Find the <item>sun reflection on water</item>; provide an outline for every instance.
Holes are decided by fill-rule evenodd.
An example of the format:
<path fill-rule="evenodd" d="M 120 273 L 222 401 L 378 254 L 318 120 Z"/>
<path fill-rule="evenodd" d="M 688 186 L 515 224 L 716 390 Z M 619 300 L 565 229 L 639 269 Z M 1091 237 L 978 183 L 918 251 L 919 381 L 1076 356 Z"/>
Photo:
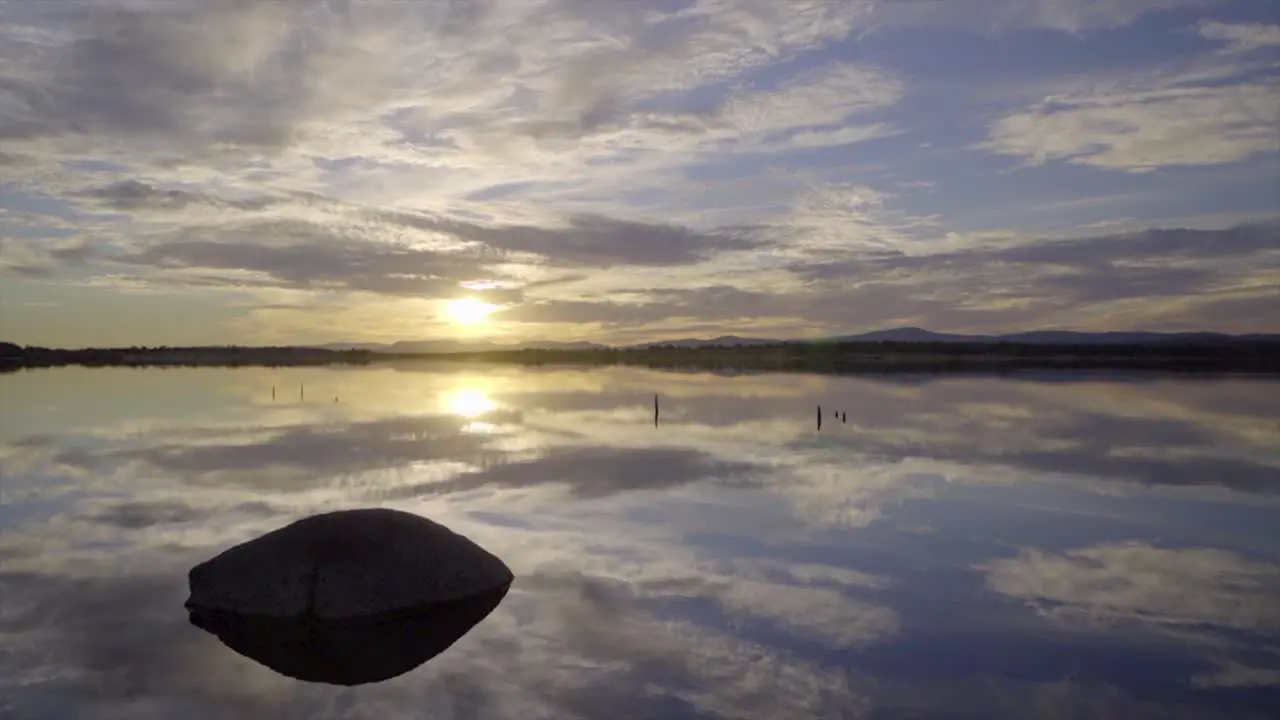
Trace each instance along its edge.
<path fill-rule="evenodd" d="M 474 418 L 492 411 L 496 408 L 496 404 L 481 390 L 469 387 L 456 390 L 446 395 L 445 400 L 445 406 L 450 413 L 469 418 Z"/>

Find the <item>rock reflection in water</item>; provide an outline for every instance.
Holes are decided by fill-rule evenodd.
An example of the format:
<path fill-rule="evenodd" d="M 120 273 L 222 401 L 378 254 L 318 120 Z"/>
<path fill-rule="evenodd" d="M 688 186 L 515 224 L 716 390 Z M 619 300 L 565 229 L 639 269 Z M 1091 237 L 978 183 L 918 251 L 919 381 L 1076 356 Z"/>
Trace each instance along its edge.
<path fill-rule="evenodd" d="M 217 636 L 230 648 L 285 675 L 303 680 L 348 685 L 381 681 L 405 673 L 448 648 L 492 612 L 506 595 L 514 576 L 504 563 L 470 540 L 426 518 L 395 510 L 375 508 L 326 513 L 305 518 L 232 548 L 191 569 L 189 576 L 191 594 L 186 604 L 193 624 Z"/>
<path fill-rule="evenodd" d="M 491 613 L 506 595 L 509 585 L 496 590 L 443 603 L 403 617 L 366 621 L 296 620 L 193 609 L 190 613 L 190 623 L 216 636 L 231 649 L 282 674 L 299 680 L 340 685 L 354 685 L 384 681 L 410 671 L 443 652 Z"/>

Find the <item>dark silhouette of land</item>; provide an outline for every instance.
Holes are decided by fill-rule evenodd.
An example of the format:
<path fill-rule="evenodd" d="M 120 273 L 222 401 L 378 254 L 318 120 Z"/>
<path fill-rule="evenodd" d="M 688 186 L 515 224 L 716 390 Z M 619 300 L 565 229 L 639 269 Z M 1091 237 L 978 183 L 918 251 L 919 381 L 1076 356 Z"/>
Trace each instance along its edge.
<path fill-rule="evenodd" d="M 367 351 L 338 351 L 304 347 L 247 347 L 243 346 L 155 347 L 138 346 L 110 348 L 54 349 L 0 342 L 0 371 L 27 368 L 53 367 L 74 365 L 92 367 L 149 366 L 309 366 L 367 363 L 374 354 Z"/>
<path fill-rule="evenodd" d="M 451 361 L 545 365 L 629 365 L 671 369 L 783 371 L 831 373 L 934 372 L 996 372 L 1043 369 L 1070 370 L 1137 370 L 1183 372 L 1280 373 L 1280 336 L 1195 340 L 1094 344 L 993 341 L 835 341 L 701 346 L 656 345 L 643 347 L 574 349 L 536 348 L 439 353 L 410 353 L 295 347 L 245 347 L 241 346 L 54 349 L 0 343 L 0 371 L 75 365 L 93 367 L 116 366 L 162 367 L 183 366 L 287 366 L 362 365 L 401 362 Z"/>

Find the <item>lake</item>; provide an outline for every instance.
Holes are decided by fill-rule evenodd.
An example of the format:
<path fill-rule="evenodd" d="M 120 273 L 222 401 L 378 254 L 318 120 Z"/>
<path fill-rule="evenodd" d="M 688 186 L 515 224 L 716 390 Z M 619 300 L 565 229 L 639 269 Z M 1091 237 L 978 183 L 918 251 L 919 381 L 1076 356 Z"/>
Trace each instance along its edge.
<path fill-rule="evenodd" d="M 1261 378 L 1194 379 L 1152 376 L 890 377 L 655 372 L 637 368 L 561 369 L 426 365 L 370 368 L 59 369 L 0 375 L 0 718 L 521 718 L 1280 718 L 1280 381 Z M 187 569 L 225 548 L 317 511 L 388 506 L 429 516 L 474 540 L 509 564 L 517 580 L 497 610 L 444 653 L 406 674 L 380 684 L 344 687 L 294 681 L 237 654 L 186 620 Z"/>

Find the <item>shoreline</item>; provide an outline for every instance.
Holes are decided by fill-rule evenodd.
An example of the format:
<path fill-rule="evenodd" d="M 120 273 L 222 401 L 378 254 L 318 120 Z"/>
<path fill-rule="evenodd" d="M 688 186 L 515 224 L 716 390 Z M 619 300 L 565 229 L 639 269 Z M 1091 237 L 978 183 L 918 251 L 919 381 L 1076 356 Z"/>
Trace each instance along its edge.
<path fill-rule="evenodd" d="M 534 366 L 550 365 L 583 367 L 622 365 L 674 370 L 796 372 L 835 374 L 929 373 L 1000 373 L 1038 370 L 1147 371 L 1198 374 L 1280 374 L 1280 343 L 1260 343 L 1112 345 L 1063 346 L 1002 343 L 963 344 L 941 343 L 903 343 L 809 344 L 573 350 L 524 350 L 445 353 L 392 353 L 363 350 L 335 350 L 293 347 L 114 348 L 73 350 L 27 348 L 0 356 L 0 372 L 57 367 L 284 367 L 357 366 L 464 362 Z"/>

